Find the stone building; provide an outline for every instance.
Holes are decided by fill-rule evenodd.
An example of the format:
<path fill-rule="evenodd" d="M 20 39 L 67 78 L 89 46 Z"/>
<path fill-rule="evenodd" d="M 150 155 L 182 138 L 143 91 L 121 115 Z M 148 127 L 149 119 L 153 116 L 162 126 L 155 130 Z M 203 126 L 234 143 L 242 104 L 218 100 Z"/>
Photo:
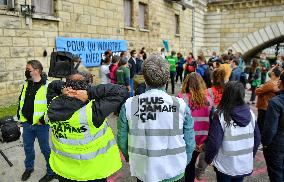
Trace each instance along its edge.
<path fill-rule="evenodd" d="M 229 48 L 242 53 L 249 59 L 253 54 L 277 43 L 284 42 L 284 0 L 163 0 L 0 0 L 0 106 L 15 103 L 18 97 L 24 82 L 25 65 L 28 60 L 35 59 L 41 61 L 46 72 L 49 68 L 50 54 L 55 46 L 55 37 L 64 37 L 127 40 L 129 50 L 134 49 L 139 50 L 145 46 L 148 52 L 158 52 L 163 46 L 163 40 L 168 40 L 170 50 L 176 50 L 186 55 L 191 51 L 196 55 L 200 50 L 209 56 L 213 50 L 222 53 Z M 99 67 L 94 68 L 98 84 Z"/>
<path fill-rule="evenodd" d="M 50 54 L 55 46 L 55 40 L 57 36 L 66 37 L 104 39 L 120 39 L 128 41 L 128 49 L 140 49 L 145 46 L 148 52 L 158 52 L 163 46 L 162 40 L 168 40 L 170 49 L 184 52 L 192 50 L 192 11 L 189 7 L 185 9 L 181 4 L 171 2 L 170 0 L 68 0 L 0 0 L 0 105 L 2 106 L 16 102 L 25 79 L 24 74 L 26 62 L 32 59 L 38 59 L 43 65 L 46 72 L 48 70 L 50 58 Z M 99 75 L 99 68 L 94 68 L 95 75 Z"/>

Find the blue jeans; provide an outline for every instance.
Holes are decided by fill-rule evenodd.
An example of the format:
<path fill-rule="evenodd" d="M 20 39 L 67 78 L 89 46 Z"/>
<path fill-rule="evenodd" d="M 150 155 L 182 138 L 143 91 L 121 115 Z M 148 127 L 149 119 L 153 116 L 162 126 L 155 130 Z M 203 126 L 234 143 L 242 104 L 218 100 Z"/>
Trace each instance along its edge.
<path fill-rule="evenodd" d="M 134 83 L 133 78 L 130 78 L 130 97 L 133 97 L 134 95 Z"/>
<path fill-rule="evenodd" d="M 24 122 L 23 124 L 22 122 L 23 128 L 23 134 L 22 134 L 24 146 L 25 155 L 26 157 L 24 162 L 25 164 L 25 168 L 28 170 L 33 170 L 34 168 L 35 152 L 34 147 L 34 143 L 36 137 L 38 140 L 41 152 L 44 156 L 46 163 L 47 173 L 50 175 L 54 174 L 53 173 L 50 167 L 49 162 L 50 153 L 49 138 L 49 126 L 47 125 L 32 125 L 28 123 Z"/>
<path fill-rule="evenodd" d="M 220 172 L 215 168 L 214 169 L 216 173 L 217 181 L 218 182 L 242 182 L 244 177 L 238 177 L 230 176 L 226 174 Z"/>

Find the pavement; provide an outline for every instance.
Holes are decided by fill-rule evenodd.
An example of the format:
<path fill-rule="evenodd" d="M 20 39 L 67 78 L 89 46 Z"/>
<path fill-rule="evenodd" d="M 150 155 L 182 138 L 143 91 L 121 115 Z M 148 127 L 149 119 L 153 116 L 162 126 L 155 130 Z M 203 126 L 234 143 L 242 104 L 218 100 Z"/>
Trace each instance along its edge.
<path fill-rule="evenodd" d="M 8 158 L 14 165 L 10 168 L 8 164 L 1 155 L 0 158 L 0 182 L 21 182 L 21 176 L 24 171 L 24 161 L 25 157 L 23 148 L 22 137 L 18 141 L 7 143 L 0 143 L 0 150 L 2 150 Z M 259 150 L 254 160 L 254 171 L 251 176 L 245 178 L 244 182 L 265 182 L 269 181 L 265 162 L 262 151 Z M 36 155 L 34 171 L 31 176 L 27 181 L 30 182 L 37 182 L 40 178 L 44 176 L 46 172 L 45 161 L 43 155 L 41 154 L 39 146 L 37 140 L 35 142 L 35 147 Z M 108 178 L 108 182 L 136 182 L 135 178 L 130 176 L 129 167 L 122 155 L 123 165 L 122 170 L 120 170 L 112 176 Z M 198 182 L 212 182 L 216 181 L 215 173 L 212 167 L 210 165 L 207 169 L 203 180 Z M 109 123 L 116 136 L 117 131 L 116 126 L 116 121 L 117 117 L 112 114 L 109 117 Z M 247 102 L 251 94 L 248 91 L 246 95 Z M 256 109 L 254 105 L 252 105 L 251 108 L 256 114 Z M 180 90 L 180 84 L 176 84 L 176 90 Z M 56 178 L 53 182 L 57 182 Z M 175 95 L 178 93 L 176 91 Z"/>

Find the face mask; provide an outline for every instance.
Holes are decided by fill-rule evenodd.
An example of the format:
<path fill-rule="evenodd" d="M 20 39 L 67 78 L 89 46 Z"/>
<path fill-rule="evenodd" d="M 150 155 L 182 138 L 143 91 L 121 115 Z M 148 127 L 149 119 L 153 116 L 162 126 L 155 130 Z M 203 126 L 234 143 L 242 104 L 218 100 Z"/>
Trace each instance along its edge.
<path fill-rule="evenodd" d="M 25 73 L 26 78 L 29 79 L 31 78 L 30 71 L 28 70 L 26 70 Z"/>

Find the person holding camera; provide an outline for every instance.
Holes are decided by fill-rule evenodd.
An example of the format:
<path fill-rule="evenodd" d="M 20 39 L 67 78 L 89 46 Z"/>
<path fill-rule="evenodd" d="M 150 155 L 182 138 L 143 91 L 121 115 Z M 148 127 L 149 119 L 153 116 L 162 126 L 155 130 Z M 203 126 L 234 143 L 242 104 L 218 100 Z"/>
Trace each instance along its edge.
<path fill-rule="evenodd" d="M 26 157 L 24 162 L 25 164 L 25 170 L 21 178 L 22 181 L 26 181 L 31 175 L 34 170 L 34 163 L 35 157 L 34 142 L 36 137 L 39 143 L 40 149 L 46 161 L 46 165 L 47 171 L 46 175 L 39 180 L 41 182 L 48 182 L 54 179 L 54 175 L 49 165 L 50 148 L 48 139 L 49 137 L 49 126 L 42 124 L 43 120 L 44 113 L 47 109 L 47 101 L 46 96 L 48 84 L 47 78 L 43 71 L 43 67 L 41 63 L 37 60 L 31 60 L 27 62 L 25 74 L 26 78 L 27 78 L 19 97 L 19 103 L 17 115 L 23 126 L 23 139 L 25 155 Z"/>
<path fill-rule="evenodd" d="M 107 178 L 120 169 L 122 166 L 120 155 L 113 133 L 107 122 L 107 116 L 113 112 L 117 112 L 121 104 L 125 101 L 128 96 L 128 92 L 125 86 L 114 84 L 101 84 L 97 86 L 91 86 L 90 74 L 78 72 L 78 73 L 68 76 L 66 82 L 58 81 L 54 81 L 49 85 L 47 97 L 50 102 L 48 109 L 45 116 L 45 122 L 51 126 L 52 130 L 52 149 L 49 160 L 51 168 L 60 182 L 86 181 L 99 182 L 106 182 Z"/>

